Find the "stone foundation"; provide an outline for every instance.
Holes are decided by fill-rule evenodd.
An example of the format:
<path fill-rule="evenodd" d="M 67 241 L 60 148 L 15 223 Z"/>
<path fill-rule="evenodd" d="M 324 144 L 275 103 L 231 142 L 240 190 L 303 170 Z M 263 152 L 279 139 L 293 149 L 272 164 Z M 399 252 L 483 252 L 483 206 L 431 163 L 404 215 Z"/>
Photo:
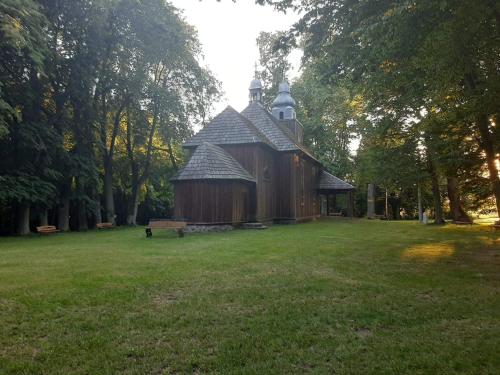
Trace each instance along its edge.
<path fill-rule="evenodd" d="M 220 232 L 229 231 L 234 229 L 234 227 L 230 225 L 189 225 L 185 228 L 184 232 L 187 233 L 209 232 Z"/>

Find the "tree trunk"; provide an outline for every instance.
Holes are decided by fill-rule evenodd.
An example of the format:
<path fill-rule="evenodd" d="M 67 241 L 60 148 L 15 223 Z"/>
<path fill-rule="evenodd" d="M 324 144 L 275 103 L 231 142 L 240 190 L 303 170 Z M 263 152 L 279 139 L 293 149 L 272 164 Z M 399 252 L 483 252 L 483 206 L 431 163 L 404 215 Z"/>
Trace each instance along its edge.
<path fill-rule="evenodd" d="M 94 210 L 95 223 L 98 224 L 102 223 L 101 206 L 99 194 L 96 194 L 94 202 L 95 205 Z"/>
<path fill-rule="evenodd" d="M 62 231 L 69 231 L 69 209 L 70 201 L 69 196 L 66 195 L 61 198 L 61 200 L 60 204 L 58 208 L 58 229 Z"/>
<path fill-rule="evenodd" d="M 496 201 L 497 215 L 500 215 L 500 180 L 496 164 L 496 160 L 495 149 L 492 135 L 489 128 L 489 121 L 487 116 L 482 115 L 478 117 L 477 124 L 481 139 L 481 146 L 486 155 L 486 159 L 489 172 L 489 178 L 492 192 L 494 196 Z"/>
<path fill-rule="evenodd" d="M 423 222 L 423 209 L 422 200 L 421 185 L 419 182 L 417 186 L 418 202 L 418 212 L 419 222 Z"/>
<path fill-rule="evenodd" d="M 113 190 L 113 175 L 111 163 L 106 162 L 104 165 L 104 170 L 103 189 L 104 199 L 105 217 L 106 221 L 115 224 L 116 217 L 115 210 Z"/>
<path fill-rule="evenodd" d="M 83 199 L 79 199 L 81 200 L 78 200 L 77 208 L 78 214 L 78 231 L 84 231 L 88 230 L 88 224 L 86 207 L 86 203 Z"/>
<path fill-rule="evenodd" d="M 433 161 L 429 155 L 428 157 L 428 170 L 431 178 L 433 198 L 435 219 L 435 224 L 444 224 L 445 222 L 443 215 L 442 203 L 441 194 L 439 186 L 439 180 L 437 172 Z"/>
<path fill-rule="evenodd" d="M 389 205 L 388 204 L 388 191 L 386 187 L 385 192 L 385 217 L 388 221 L 389 220 L 389 216 L 388 209 Z"/>
<path fill-rule="evenodd" d="M 371 184 L 368 184 L 367 197 L 367 217 L 372 219 L 375 215 L 375 186 L 373 183 L 369 183 Z"/>
<path fill-rule="evenodd" d="M 490 130 L 489 117 L 485 114 L 479 114 L 476 120 L 476 125 L 478 129 L 480 136 L 479 144 L 483 151 L 485 152 L 487 164 L 489 172 L 489 178 L 492 192 L 495 198 L 497 211 L 497 215 L 500 216 L 500 180 L 496 163 L 495 146 L 493 136 Z M 472 73 L 465 75 L 465 82 L 467 87 L 471 93 L 471 95 L 474 95 L 477 88 L 475 75 Z M 496 11 L 497 23 L 499 20 L 500 15 Z"/>
<path fill-rule="evenodd" d="M 472 220 L 463 208 L 462 201 L 461 203 L 458 181 L 457 177 L 447 177 L 447 187 L 448 195 L 450 206 L 450 210 L 453 221 L 458 222 L 465 222 L 472 223 Z"/>
<path fill-rule="evenodd" d="M 30 234 L 30 206 L 28 203 L 24 202 L 19 205 L 18 214 L 18 224 L 17 233 L 20 235 L 26 235 Z"/>
<path fill-rule="evenodd" d="M 39 220 L 40 226 L 47 226 L 48 224 L 48 211 L 47 209 L 44 209 L 40 212 L 39 216 Z"/>
<path fill-rule="evenodd" d="M 135 226 L 137 217 L 139 201 L 139 187 L 133 187 L 132 190 L 132 195 L 127 214 L 127 225 L 131 225 Z"/>

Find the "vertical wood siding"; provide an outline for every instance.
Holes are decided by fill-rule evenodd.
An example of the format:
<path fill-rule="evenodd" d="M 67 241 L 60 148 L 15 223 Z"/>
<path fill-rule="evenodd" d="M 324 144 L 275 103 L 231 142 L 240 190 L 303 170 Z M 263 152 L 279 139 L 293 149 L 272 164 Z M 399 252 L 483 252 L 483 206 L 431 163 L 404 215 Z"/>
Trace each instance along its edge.
<path fill-rule="evenodd" d="M 250 184 L 238 181 L 218 181 L 198 180 L 196 181 L 179 181 L 174 184 L 175 202 L 174 212 L 176 217 L 186 219 L 191 223 L 206 224 L 211 223 L 216 224 L 231 223 L 235 224 L 249 221 L 251 212 L 250 205 L 251 192 L 252 188 Z"/>
<path fill-rule="evenodd" d="M 255 221 L 266 222 L 274 220 L 302 220 L 311 219 L 320 215 L 320 201 L 317 189 L 319 185 L 320 169 L 318 165 L 302 155 L 292 152 L 276 152 L 263 145 L 257 144 L 248 145 L 221 145 L 221 147 L 239 162 L 256 180 L 256 185 L 237 181 L 180 181 L 175 183 L 175 216 L 184 217 L 195 223 L 235 223 L 249 221 Z"/>

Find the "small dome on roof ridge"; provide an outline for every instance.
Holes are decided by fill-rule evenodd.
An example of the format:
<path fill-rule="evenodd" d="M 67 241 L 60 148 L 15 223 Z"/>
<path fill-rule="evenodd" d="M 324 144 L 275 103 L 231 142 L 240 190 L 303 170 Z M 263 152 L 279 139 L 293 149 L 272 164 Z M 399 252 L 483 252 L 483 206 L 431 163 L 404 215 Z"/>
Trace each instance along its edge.
<path fill-rule="evenodd" d="M 284 92 L 285 93 L 290 93 L 290 87 L 288 83 L 287 82 L 283 82 L 279 84 L 279 87 L 278 92 L 280 93 Z"/>
<path fill-rule="evenodd" d="M 272 104 L 273 107 L 284 107 L 288 106 L 295 107 L 296 103 L 290 93 L 290 87 L 288 83 L 286 82 L 282 82 L 279 86 L 279 92 Z"/>
<path fill-rule="evenodd" d="M 260 89 L 262 88 L 262 84 L 260 80 L 256 78 L 252 80 L 249 89 L 252 90 L 256 89 Z"/>

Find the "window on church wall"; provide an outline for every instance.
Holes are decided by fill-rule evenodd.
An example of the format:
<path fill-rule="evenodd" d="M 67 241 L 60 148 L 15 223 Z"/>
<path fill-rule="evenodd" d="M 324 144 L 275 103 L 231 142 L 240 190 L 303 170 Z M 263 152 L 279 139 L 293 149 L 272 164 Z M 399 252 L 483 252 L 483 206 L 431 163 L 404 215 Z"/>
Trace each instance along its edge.
<path fill-rule="evenodd" d="M 271 179 L 271 174 L 268 166 L 265 166 L 263 169 L 263 177 L 264 181 L 270 181 Z"/>
<path fill-rule="evenodd" d="M 284 112 L 280 111 L 282 112 L 279 112 L 279 119 L 282 120 L 284 119 Z"/>

